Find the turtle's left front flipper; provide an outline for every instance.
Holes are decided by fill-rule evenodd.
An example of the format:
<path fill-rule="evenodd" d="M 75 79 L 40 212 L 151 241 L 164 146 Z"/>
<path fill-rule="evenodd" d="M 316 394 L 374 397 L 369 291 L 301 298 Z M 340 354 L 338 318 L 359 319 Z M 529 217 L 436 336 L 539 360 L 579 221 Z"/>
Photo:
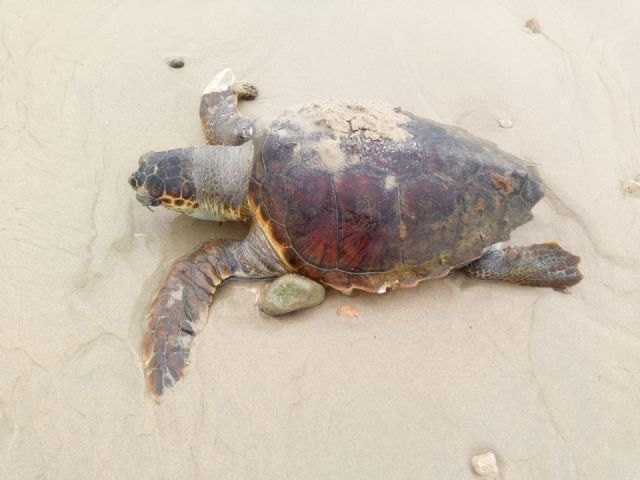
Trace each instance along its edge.
<path fill-rule="evenodd" d="M 151 304 L 147 317 L 148 323 L 144 338 L 143 356 L 147 386 L 152 397 L 158 402 L 166 389 L 179 382 L 185 376 L 195 336 L 202 331 L 207 321 L 208 312 L 217 288 L 229 277 L 252 278 L 269 278 L 282 275 L 286 270 L 260 228 L 255 223 L 243 241 L 213 240 L 202 243 L 188 254 L 176 260 Z"/>
<path fill-rule="evenodd" d="M 572 254 L 564 249 L 554 242 L 521 246 L 502 246 L 498 244 L 492 247 L 479 259 L 466 266 L 465 270 L 475 278 L 493 280 L 499 280 L 526 286 L 551 287 L 555 290 L 561 291 L 580 282 L 583 277 L 578 268 L 580 257 Z"/>
<path fill-rule="evenodd" d="M 254 126 L 252 121 L 241 114 L 238 108 L 238 100 L 254 100 L 259 93 L 255 86 L 245 83 L 235 83 L 235 78 L 233 72 L 227 68 L 216 75 L 203 92 L 200 107 L 200 114 L 203 130 L 208 142 L 212 144 L 233 146 L 243 144 L 254 136 Z"/>
<path fill-rule="evenodd" d="M 194 338 L 204 328 L 216 288 L 226 279 L 230 277 L 235 269 L 235 261 L 229 251 L 236 242 L 211 240 L 203 243 L 188 254 L 176 260 L 153 301 L 147 316 L 148 323 L 144 338 L 143 355 L 148 391 L 157 402 L 165 390 L 181 380 L 186 372 Z"/>

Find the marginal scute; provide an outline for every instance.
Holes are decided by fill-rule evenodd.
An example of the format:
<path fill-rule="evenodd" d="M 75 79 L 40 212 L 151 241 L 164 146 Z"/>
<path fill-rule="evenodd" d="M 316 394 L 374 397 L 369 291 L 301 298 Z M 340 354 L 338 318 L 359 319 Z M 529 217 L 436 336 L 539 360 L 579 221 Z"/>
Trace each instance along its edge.
<path fill-rule="evenodd" d="M 390 107 L 371 106 L 347 102 L 328 104 L 314 104 L 286 114 L 274 122 L 266 133 L 256 140 L 255 159 L 250 186 L 250 202 L 259 223 L 285 263 L 291 270 L 341 290 L 360 289 L 375 292 L 414 285 L 424 279 L 445 276 L 452 270 L 479 258 L 490 244 L 508 239 L 511 230 L 531 218 L 530 210 L 542 196 L 539 180 L 516 158 L 461 129 L 439 124 Z"/>
<path fill-rule="evenodd" d="M 339 290 L 344 291 L 351 289 L 351 280 L 352 276 L 347 273 L 343 271 L 337 270 L 332 270 L 330 271 L 324 271 L 320 279 L 324 283 L 330 285 Z"/>

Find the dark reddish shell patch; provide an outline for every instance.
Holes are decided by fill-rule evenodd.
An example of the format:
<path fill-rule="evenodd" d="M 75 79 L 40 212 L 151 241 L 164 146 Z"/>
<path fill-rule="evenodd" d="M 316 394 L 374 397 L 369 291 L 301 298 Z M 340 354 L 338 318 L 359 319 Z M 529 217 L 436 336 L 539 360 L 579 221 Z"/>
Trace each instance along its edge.
<path fill-rule="evenodd" d="M 309 170 L 299 166 L 294 166 L 287 172 L 285 184 L 285 193 L 287 204 L 285 226 L 292 247 L 305 262 L 328 269 L 336 269 L 337 251 L 336 246 L 337 224 L 336 197 L 330 174 L 314 170 Z M 304 201 L 291 201 L 291 199 L 304 199 Z"/>
<path fill-rule="evenodd" d="M 402 266 L 402 258 L 401 243 L 398 232 L 400 220 L 400 209 L 397 185 L 386 186 L 388 175 L 365 166 L 359 166 L 335 174 L 335 183 L 339 217 L 337 243 L 339 254 L 338 269 L 349 272 L 385 271 Z"/>
<path fill-rule="evenodd" d="M 419 280 L 441 276 L 479 257 L 487 246 L 508 238 L 511 230 L 531 218 L 530 208 L 542 197 L 539 181 L 518 159 L 460 129 L 443 125 L 389 109 L 386 125 L 403 117 L 392 139 L 368 130 L 365 123 L 354 120 L 346 130 L 333 129 L 317 122 L 303 109 L 274 122 L 268 134 L 256 141 L 256 160 L 250 184 L 250 200 L 258 220 L 288 266 L 306 276 L 342 290 L 357 289 L 379 291 L 400 286 L 414 286 Z M 353 109 L 340 106 L 347 117 Z"/>

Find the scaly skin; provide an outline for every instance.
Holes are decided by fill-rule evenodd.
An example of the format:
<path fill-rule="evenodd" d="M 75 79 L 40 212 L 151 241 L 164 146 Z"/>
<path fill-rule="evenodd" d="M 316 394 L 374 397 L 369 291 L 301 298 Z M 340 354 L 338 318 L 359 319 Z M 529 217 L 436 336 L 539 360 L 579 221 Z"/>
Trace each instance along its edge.
<path fill-rule="evenodd" d="M 234 83 L 234 76 L 230 70 L 226 69 L 219 73 L 207 87 L 203 93 L 200 106 L 200 115 L 204 133 L 209 144 L 220 145 L 241 145 L 253 137 L 254 133 L 253 121 L 243 116 L 238 108 L 238 100 L 253 100 L 259 95 L 256 87 L 247 83 Z"/>
<path fill-rule="evenodd" d="M 475 278 L 489 280 L 499 280 L 520 285 L 542 287 L 550 287 L 555 290 L 564 291 L 567 287 L 572 286 L 581 281 L 583 277 L 578 268 L 579 257 L 568 252 L 554 242 L 520 246 L 509 246 L 501 247 L 497 245 L 489 250 L 479 259 L 466 266 L 465 270 Z"/>
<path fill-rule="evenodd" d="M 185 376 L 195 338 L 207 322 L 208 312 L 216 291 L 225 280 L 234 276 L 244 278 L 271 278 L 285 273 L 285 268 L 279 261 L 275 252 L 255 223 L 246 238 L 241 241 L 213 240 L 202 243 L 189 253 L 175 261 L 151 304 L 147 317 L 148 323 L 144 339 L 143 354 L 147 387 L 153 399 L 158 402 L 164 391 L 180 381 Z"/>
<path fill-rule="evenodd" d="M 200 245 L 188 254 L 176 260 L 152 303 L 147 316 L 148 323 L 143 346 L 143 356 L 148 389 L 154 400 L 158 401 L 165 390 L 181 380 L 186 372 L 194 338 L 204 327 L 207 321 L 209 308 L 216 290 L 224 280 L 230 277 L 235 267 L 235 260 L 226 255 L 230 245 L 238 242 L 224 241 L 208 241 Z"/>

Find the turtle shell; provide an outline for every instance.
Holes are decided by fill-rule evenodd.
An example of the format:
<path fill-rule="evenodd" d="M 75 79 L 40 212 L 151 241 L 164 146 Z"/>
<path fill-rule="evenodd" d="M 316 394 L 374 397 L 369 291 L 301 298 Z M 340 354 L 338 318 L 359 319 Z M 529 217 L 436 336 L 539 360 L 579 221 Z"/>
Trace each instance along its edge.
<path fill-rule="evenodd" d="M 341 290 L 360 289 L 379 292 L 399 286 L 411 286 L 424 279 L 445 276 L 452 270 L 477 259 L 490 244 L 508 239 L 511 230 L 532 218 L 530 210 L 542 196 L 539 179 L 515 157 L 461 129 L 440 124 L 391 107 L 343 102 L 310 105 L 283 115 L 255 143 L 255 162 L 250 183 L 249 201 L 259 223 L 289 269 Z"/>

